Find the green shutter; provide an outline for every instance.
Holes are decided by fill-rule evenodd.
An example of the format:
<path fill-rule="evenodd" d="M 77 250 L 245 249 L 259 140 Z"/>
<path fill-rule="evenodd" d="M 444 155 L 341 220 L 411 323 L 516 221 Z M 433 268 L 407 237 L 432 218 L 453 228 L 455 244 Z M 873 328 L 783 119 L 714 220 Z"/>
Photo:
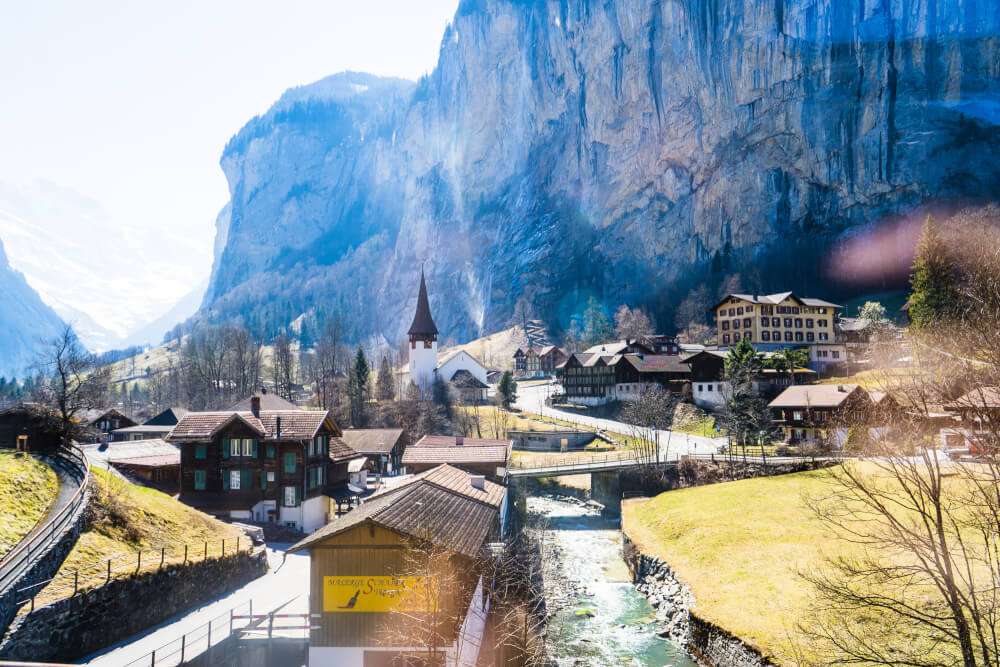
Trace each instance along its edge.
<path fill-rule="evenodd" d="M 301 505 L 302 499 L 302 487 L 296 484 L 295 489 L 295 506 L 297 507 Z"/>
<path fill-rule="evenodd" d="M 230 456 L 230 439 L 223 439 L 222 444 L 222 458 L 227 460 Z"/>
<path fill-rule="evenodd" d="M 266 490 L 267 482 L 267 475 L 266 471 L 260 470 L 260 487 L 262 490 Z"/>
<path fill-rule="evenodd" d="M 266 457 L 274 459 L 276 454 L 275 450 L 275 446 L 272 444 L 266 444 Z"/>
<path fill-rule="evenodd" d="M 257 458 L 258 454 L 258 440 L 253 438 L 252 443 L 252 457 Z"/>
<path fill-rule="evenodd" d="M 284 473 L 295 473 L 296 465 L 296 458 L 294 452 L 286 452 L 284 455 Z"/>
<path fill-rule="evenodd" d="M 252 486 L 252 470 L 242 470 L 240 474 L 241 476 L 241 489 L 245 490 L 249 490 Z"/>
<path fill-rule="evenodd" d="M 207 448 L 204 443 L 200 443 L 196 444 L 195 453 L 195 459 L 207 459 Z"/>
<path fill-rule="evenodd" d="M 222 487 L 225 491 L 229 489 L 229 477 L 228 470 L 221 470 L 222 480 Z"/>
<path fill-rule="evenodd" d="M 206 486 L 206 471 L 202 470 L 195 470 L 194 481 L 195 490 L 205 490 Z"/>

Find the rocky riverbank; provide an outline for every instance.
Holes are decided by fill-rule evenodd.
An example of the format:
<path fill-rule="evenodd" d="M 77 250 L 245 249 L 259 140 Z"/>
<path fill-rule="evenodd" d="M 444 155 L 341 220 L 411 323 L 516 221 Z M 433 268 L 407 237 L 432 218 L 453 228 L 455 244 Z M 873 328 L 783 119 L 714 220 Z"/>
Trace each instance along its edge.
<path fill-rule="evenodd" d="M 656 632 L 658 636 L 682 647 L 702 664 L 721 667 L 777 667 L 757 649 L 731 633 L 700 617 L 692 609 L 695 601 L 693 593 L 676 575 L 667 563 L 657 558 L 642 553 L 635 544 L 623 532 L 622 539 L 624 559 L 632 572 L 635 587 L 656 611 L 655 618 L 660 627 Z"/>

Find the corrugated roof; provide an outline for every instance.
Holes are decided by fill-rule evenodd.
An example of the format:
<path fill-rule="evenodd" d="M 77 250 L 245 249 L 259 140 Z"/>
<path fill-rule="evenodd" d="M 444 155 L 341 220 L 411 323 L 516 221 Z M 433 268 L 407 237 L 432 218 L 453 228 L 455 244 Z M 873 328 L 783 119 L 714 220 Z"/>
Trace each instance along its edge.
<path fill-rule="evenodd" d="M 118 465 L 149 468 L 160 467 L 167 467 L 176 465 L 180 466 L 180 453 L 152 456 L 147 456 L 119 459 L 110 462 L 113 464 Z"/>
<path fill-rule="evenodd" d="M 839 385 L 794 385 L 787 388 L 770 403 L 768 407 L 779 408 L 810 407 L 838 407 L 860 387 L 856 384 L 843 384 Z"/>
<path fill-rule="evenodd" d="M 404 429 L 344 429 L 341 438 L 353 451 L 363 454 L 378 455 L 388 455 L 402 436 Z"/>
<path fill-rule="evenodd" d="M 180 451 L 178 446 L 160 439 L 147 439 L 134 441 L 116 442 L 110 443 L 107 452 L 107 459 L 113 463 L 124 460 L 147 457 L 164 456 L 179 456 Z"/>
<path fill-rule="evenodd" d="M 415 447 L 425 447 L 488 446 L 497 445 L 510 446 L 512 440 L 502 439 L 475 438 L 467 437 L 462 437 L 462 445 L 458 445 L 458 438 L 461 436 L 437 435 L 425 435 L 412 446 Z"/>
<path fill-rule="evenodd" d="M 402 459 L 402 465 L 449 463 L 459 465 L 487 464 L 501 466 L 506 465 L 509 452 L 509 445 L 494 445 L 492 446 L 470 446 L 452 447 L 412 446 L 407 448 L 404 452 Z"/>
<path fill-rule="evenodd" d="M 395 492 L 412 484 L 423 481 L 487 504 L 499 508 L 506 493 L 506 487 L 486 479 L 483 490 L 472 486 L 471 478 L 478 475 L 448 464 L 443 464 L 429 470 L 415 474 L 394 486 L 376 492 L 372 497 L 376 497 Z"/>
<path fill-rule="evenodd" d="M 384 495 L 372 497 L 347 514 L 336 519 L 292 547 L 290 553 L 303 550 L 328 538 L 369 522 L 379 525 L 389 530 L 421 540 L 425 540 L 471 558 L 477 556 L 497 525 L 499 513 L 497 508 L 422 480 Z"/>

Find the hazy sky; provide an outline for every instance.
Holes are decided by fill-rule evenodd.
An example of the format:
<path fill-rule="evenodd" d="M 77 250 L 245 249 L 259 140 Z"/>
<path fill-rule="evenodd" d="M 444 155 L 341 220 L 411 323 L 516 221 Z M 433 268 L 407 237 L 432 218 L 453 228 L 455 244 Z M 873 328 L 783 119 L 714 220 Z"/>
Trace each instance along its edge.
<path fill-rule="evenodd" d="M 190 249 L 174 259 L 191 286 L 209 270 L 215 215 L 228 199 L 227 186 L 217 161 L 226 142 L 250 117 L 262 113 L 287 89 L 348 69 L 415 79 L 435 66 L 443 32 L 459 0 L 331 0 L 270 2 L 225 0 L 152 2 L 63 2 L 0 0 L 0 180 L 24 183 L 41 178 L 75 190 L 100 204 L 114 222 L 149 230 L 150 249 L 157 249 L 156 229 L 170 226 L 176 235 L 191 238 Z"/>

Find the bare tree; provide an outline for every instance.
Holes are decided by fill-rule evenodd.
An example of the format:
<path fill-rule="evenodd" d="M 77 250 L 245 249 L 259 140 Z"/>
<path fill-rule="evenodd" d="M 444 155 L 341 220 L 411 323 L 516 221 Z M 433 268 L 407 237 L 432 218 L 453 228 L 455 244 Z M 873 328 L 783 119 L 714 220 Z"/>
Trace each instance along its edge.
<path fill-rule="evenodd" d="M 295 362 L 291 347 L 291 338 L 286 334 L 282 333 L 275 338 L 273 344 L 274 348 L 271 367 L 271 373 L 276 393 L 290 402 L 293 398 L 293 383 L 295 375 Z"/>
<path fill-rule="evenodd" d="M 312 367 L 312 378 L 320 408 L 331 409 L 334 404 L 334 398 L 338 392 L 338 377 L 340 373 L 340 360 L 339 353 L 342 342 L 342 325 L 340 315 L 336 313 L 326 319 L 314 352 Z"/>
<path fill-rule="evenodd" d="M 649 466 L 657 463 L 659 459 L 658 444 L 668 445 L 668 443 L 659 443 L 657 432 L 662 429 L 668 429 L 672 423 L 677 400 L 671 393 L 658 388 L 648 388 L 643 390 L 637 399 L 625 402 L 621 412 L 621 420 L 629 426 L 633 451 L 637 462 L 641 465 Z"/>
<path fill-rule="evenodd" d="M 631 308 L 624 304 L 619 307 L 614 317 L 615 325 L 615 335 L 618 339 L 627 340 L 632 340 L 651 335 L 655 333 L 655 327 L 649 314 L 641 307 Z"/>
<path fill-rule="evenodd" d="M 109 396 L 110 370 L 109 366 L 98 366 L 94 356 L 85 350 L 70 325 L 66 325 L 58 336 L 48 342 L 36 365 L 43 378 L 34 388 L 34 399 L 52 410 L 59 416 L 61 436 L 66 443 L 75 437 L 77 417 L 86 410 L 105 407 Z"/>

